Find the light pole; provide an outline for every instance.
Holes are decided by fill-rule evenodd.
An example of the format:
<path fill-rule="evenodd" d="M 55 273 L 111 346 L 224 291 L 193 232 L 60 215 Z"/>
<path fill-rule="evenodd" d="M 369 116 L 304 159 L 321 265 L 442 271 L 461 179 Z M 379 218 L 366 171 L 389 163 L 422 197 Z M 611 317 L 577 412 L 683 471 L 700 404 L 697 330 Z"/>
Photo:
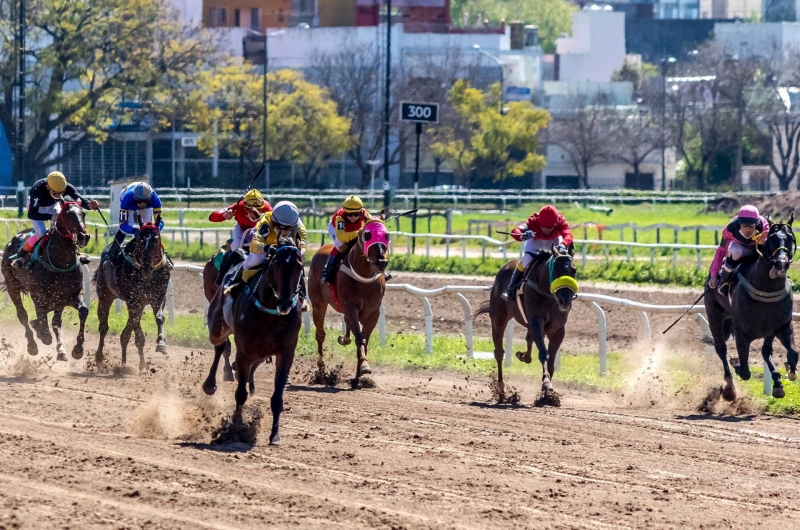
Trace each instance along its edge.
<path fill-rule="evenodd" d="M 267 138 L 268 106 L 267 82 L 268 74 L 268 38 L 278 36 L 286 32 L 282 30 L 272 33 L 262 33 L 249 28 L 244 28 L 250 33 L 263 38 L 264 46 L 264 59 L 263 82 L 263 104 L 264 108 L 262 133 L 263 135 L 262 158 L 265 165 L 265 178 L 266 190 L 270 190 L 270 166 L 267 157 Z"/>
<path fill-rule="evenodd" d="M 666 92 L 666 84 L 668 65 L 673 64 L 677 61 L 673 56 L 660 60 L 661 67 L 662 87 L 661 125 L 661 133 L 660 137 L 661 149 L 661 191 L 666 193 L 666 166 L 665 162 L 666 144 L 666 137 L 665 133 L 666 123 L 666 107 L 667 103 Z"/>
<path fill-rule="evenodd" d="M 504 67 L 502 62 L 495 56 L 489 53 L 482 49 L 479 44 L 474 44 L 473 49 L 480 54 L 486 57 L 495 63 L 499 67 L 500 73 L 500 86 L 501 90 L 500 101 L 500 107 L 501 115 L 503 110 L 504 104 Z"/>

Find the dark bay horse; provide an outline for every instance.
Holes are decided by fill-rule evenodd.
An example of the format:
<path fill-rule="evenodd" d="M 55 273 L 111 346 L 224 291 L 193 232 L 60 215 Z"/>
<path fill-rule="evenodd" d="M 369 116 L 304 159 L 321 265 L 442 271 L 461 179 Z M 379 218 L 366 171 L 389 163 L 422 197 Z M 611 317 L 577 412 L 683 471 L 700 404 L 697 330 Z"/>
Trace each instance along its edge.
<path fill-rule="evenodd" d="M 356 243 L 348 252 L 335 279 L 335 290 L 338 300 L 334 300 L 331 287 L 322 283 L 322 270 L 333 247 L 329 244 L 321 247 L 313 257 L 310 267 L 308 287 L 316 330 L 316 339 L 318 346 L 318 369 L 324 371 L 323 345 L 326 335 L 324 324 L 327 308 L 330 304 L 338 311 L 344 313 L 346 328 L 345 336 L 338 336 L 338 343 L 345 346 L 351 343 L 350 334 L 351 330 L 355 337 L 357 349 L 356 388 L 360 377 L 372 373 L 367 358 L 369 339 L 379 319 L 380 308 L 385 291 L 385 279 L 383 274 L 388 264 L 387 252 L 389 234 L 384 224 L 382 214 L 380 219 L 368 221 L 360 231 Z"/>
<path fill-rule="evenodd" d="M 475 316 L 488 313 L 491 319 L 494 350 L 498 371 L 498 387 L 501 397 L 504 393 L 503 366 L 504 350 L 503 346 L 505 330 L 509 321 L 513 319 L 526 328 L 527 352 L 516 352 L 517 359 L 530 365 L 532 346 L 535 342 L 538 352 L 538 359 L 542 366 L 542 391 L 553 390 L 551 379 L 554 374 L 556 356 L 565 336 L 565 327 L 578 287 L 574 279 L 576 271 L 573 261 L 573 250 L 571 245 L 568 251 L 559 251 L 552 245 L 550 254 L 543 253 L 532 265 L 523 286 L 523 291 L 513 299 L 506 301 L 500 297 L 508 283 L 513 270 L 517 265 L 517 261 L 511 261 L 502 267 L 496 276 L 490 295 L 490 299 L 476 311 Z M 550 344 L 545 344 L 545 336 Z"/>
<path fill-rule="evenodd" d="M 119 252 L 113 265 L 116 269 L 117 284 L 119 291 L 120 299 L 126 303 L 128 311 L 128 320 L 120 335 L 122 366 L 127 363 L 127 347 L 133 332 L 140 362 L 139 367 L 140 372 L 146 371 L 147 367 L 144 356 L 145 335 L 141 328 L 141 319 L 145 305 L 150 305 L 156 320 L 158 331 L 156 351 L 166 354 L 166 344 L 163 333 L 164 318 L 163 313 L 170 276 L 171 267 L 162 245 L 157 218 L 154 223 L 140 224 L 139 233 Z M 104 341 L 109 329 L 108 319 L 111 306 L 117 297 L 108 284 L 104 268 L 101 264 L 96 273 L 96 287 L 98 298 L 98 313 L 100 338 L 95 360 L 100 364 L 104 359 Z M 102 264 L 111 245 L 118 244 L 113 240 L 103 252 L 101 259 Z"/>
<path fill-rule="evenodd" d="M 793 215 L 788 222 L 771 224 L 767 238 L 758 248 L 758 257 L 755 261 L 741 265 L 730 293 L 729 300 L 710 288 L 705 294 L 704 301 L 715 349 L 723 364 L 726 385 L 723 390 L 723 398 L 732 402 L 737 396 L 727 357 L 727 340 L 733 331 L 738 355 L 738 363 L 733 362 L 735 372 L 742 380 L 749 381 L 751 374 L 748 363 L 750 346 L 753 341 L 763 339 L 762 356 L 769 369 L 773 382 L 772 397 L 783 398 L 785 394 L 780 374 L 772 362 L 773 342 L 776 337 L 787 350 L 787 364 L 788 378 L 793 382 L 796 378 L 798 355 L 793 340 L 792 315 L 793 302 L 791 285 L 786 276 L 796 249 L 796 239 L 791 227 L 793 220 Z"/>
<path fill-rule="evenodd" d="M 283 407 L 283 394 L 293 362 L 301 325 L 301 309 L 298 305 L 298 294 L 303 267 L 302 255 L 292 239 L 283 238 L 277 247 L 270 247 L 263 269 L 250 282 L 234 300 L 219 289 L 210 303 L 208 315 L 209 339 L 215 349 L 215 357 L 202 390 L 212 396 L 216 391 L 216 374 L 219 362 L 229 337 L 233 334 L 236 347 L 236 372 L 238 383 L 235 397 L 237 406 L 235 414 L 240 414 L 248 396 L 246 384 L 252 382 L 255 369 L 270 356 L 276 356 L 276 368 L 271 407 L 273 418 L 270 440 L 270 445 L 280 445 L 279 420 Z"/>
<path fill-rule="evenodd" d="M 84 331 L 89 309 L 84 303 L 82 294 L 83 274 L 80 267 L 78 249 L 86 246 L 90 239 L 85 224 L 85 214 L 78 203 L 68 202 L 63 204 L 57 219 L 28 262 L 28 266 L 19 271 L 11 266 L 10 257 L 15 254 L 29 231 L 19 233 L 6 245 L 0 266 L 4 275 L 7 290 L 16 310 L 19 321 L 24 327 L 27 340 L 27 350 L 30 355 L 35 355 L 39 352 L 30 327 L 36 332 L 36 336 L 46 345 L 52 344 L 52 336 L 48 328 L 48 313 L 53 312 L 52 327 L 57 343 L 57 360 L 66 361 L 66 355 L 61 336 L 62 313 L 65 307 L 72 307 L 78 310 L 80 325 L 76 343 L 72 351 L 72 358 L 79 359 L 83 356 Z M 23 292 L 29 294 L 33 302 L 37 318 L 29 323 L 22 299 Z"/>

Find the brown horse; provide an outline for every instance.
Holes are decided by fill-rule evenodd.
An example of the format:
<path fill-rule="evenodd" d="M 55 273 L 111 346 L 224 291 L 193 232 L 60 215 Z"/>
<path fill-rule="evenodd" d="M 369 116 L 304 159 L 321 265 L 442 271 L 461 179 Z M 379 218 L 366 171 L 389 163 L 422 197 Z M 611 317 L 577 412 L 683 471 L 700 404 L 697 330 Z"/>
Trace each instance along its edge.
<path fill-rule="evenodd" d="M 565 328 L 578 285 L 574 280 L 576 269 L 573 262 L 573 250 L 559 252 L 553 245 L 550 255 L 543 253 L 533 263 L 527 272 L 522 293 L 507 302 L 500 297 L 518 261 L 512 261 L 503 266 L 497 275 L 488 301 L 474 315 L 489 314 L 491 319 L 494 353 L 498 369 L 498 386 L 501 397 L 504 391 L 503 370 L 502 372 L 504 354 L 503 341 L 507 324 L 512 318 L 527 328 L 527 352 L 516 352 L 517 359 L 530 365 L 533 342 L 537 345 L 539 362 L 543 365 L 542 391 L 553 390 L 551 378 L 554 374 L 556 354 L 565 336 Z M 545 336 L 550 344 L 545 344 Z"/>
<path fill-rule="evenodd" d="M 308 285 L 309 295 L 312 304 L 318 350 L 318 369 L 324 371 L 323 345 L 326 335 L 324 327 L 325 315 L 329 304 L 345 316 L 346 331 L 344 336 L 338 336 L 339 345 L 350 345 L 350 331 L 355 336 L 357 351 L 357 364 L 355 380 L 356 387 L 361 376 L 372 373 L 367 360 L 367 352 L 369 339 L 378 321 L 382 300 L 385 290 L 384 272 L 387 266 L 388 234 L 382 218 L 368 221 L 360 231 L 356 242 L 347 254 L 335 279 L 335 291 L 339 300 L 335 300 L 331 287 L 322 283 L 322 270 L 333 248 L 330 244 L 321 247 L 313 257 L 310 268 Z"/>
<path fill-rule="evenodd" d="M 14 304 L 19 321 L 24 327 L 28 354 L 35 355 L 39 352 L 30 327 L 36 332 L 36 336 L 46 345 L 51 345 L 53 337 L 48 329 L 48 313 L 53 312 L 52 327 L 57 343 L 57 360 L 66 361 L 66 354 L 60 331 L 64 307 L 72 307 L 78 310 L 80 325 L 77 340 L 72 352 L 73 359 L 80 359 L 83 355 L 84 331 L 89 309 L 84 303 L 82 294 L 83 276 L 79 262 L 78 249 L 86 246 L 90 239 L 85 224 L 85 214 L 79 204 L 68 202 L 63 204 L 60 214 L 45 237 L 38 246 L 38 251 L 29 259 L 27 268 L 19 270 L 11 266 L 11 258 L 21 246 L 28 231 L 16 234 L 6 246 L 0 264 L 9 296 Z M 37 318 L 29 323 L 22 299 L 23 292 L 29 294 L 33 302 Z"/>
<path fill-rule="evenodd" d="M 160 221 L 158 217 L 154 223 L 140 224 L 140 232 L 118 254 L 113 266 L 117 268 L 117 283 L 120 299 L 127 303 L 128 319 L 125 327 L 120 334 L 121 352 L 121 364 L 125 366 L 127 359 L 127 346 L 133 333 L 140 360 L 139 367 L 140 372 L 145 372 L 147 368 L 144 356 L 145 336 L 141 326 L 141 319 L 145 306 L 149 305 L 153 312 L 158 329 L 156 352 L 167 353 L 163 331 L 164 319 L 163 310 L 166 300 L 171 268 L 162 244 L 158 226 Z M 101 264 L 96 273 L 96 289 L 98 297 L 98 314 L 100 338 L 95 360 L 98 364 L 104 361 L 104 342 L 109 329 L 108 320 L 111 306 L 117 297 L 108 284 L 105 269 L 102 265 L 111 245 L 117 245 L 115 240 L 101 254 Z"/>
<path fill-rule="evenodd" d="M 280 445 L 279 418 L 283 408 L 283 393 L 293 362 L 302 320 L 301 309 L 298 305 L 298 293 L 303 268 L 302 253 L 291 239 L 282 239 L 277 247 L 270 247 L 264 267 L 234 299 L 218 290 L 211 302 L 208 315 L 209 339 L 215 349 L 215 357 L 202 390 L 212 396 L 216 391 L 216 374 L 220 358 L 230 335 L 234 335 L 236 347 L 236 372 L 238 383 L 235 395 L 237 408 L 235 414 L 240 415 L 248 396 L 246 385 L 251 380 L 256 369 L 269 356 L 276 355 L 276 368 L 274 390 L 271 400 L 273 419 L 270 441 L 270 445 Z"/>

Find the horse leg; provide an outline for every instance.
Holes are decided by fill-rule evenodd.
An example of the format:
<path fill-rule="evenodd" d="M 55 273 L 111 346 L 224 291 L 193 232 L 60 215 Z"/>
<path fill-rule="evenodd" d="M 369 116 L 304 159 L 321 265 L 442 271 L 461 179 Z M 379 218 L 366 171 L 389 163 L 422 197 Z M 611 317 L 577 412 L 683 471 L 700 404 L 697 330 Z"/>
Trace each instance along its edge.
<path fill-rule="evenodd" d="M 338 344 L 342 346 L 346 346 L 350 345 L 352 341 L 351 336 L 351 327 L 345 323 L 345 331 L 344 336 L 340 335 L 337 339 Z"/>
<path fill-rule="evenodd" d="M 791 322 L 776 332 L 776 336 L 781 344 L 787 349 L 787 358 L 786 367 L 788 374 L 788 379 L 794 382 L 797 378 L 798 353 L 795 347 L 793 339 L 793 330 Z"/>
<path fill-rule="evenodd" d="M 237 345 L 236 362 L 236 375 L 238 384 L 235 393 L 235 397 L 237 409 L 236 409 L 239 414 L 248 397 L 247 387 L 250 377 L 252 363 L 249 359 L 245 359 L 241 351 Z"/>
<path fill-rule="evenodd" d="M 99 323 L 99 344 L 95 356 L 95 363 L 98 364 L 102 363 L 104 359 L 104 341 L 109 330 L 109 326 L 108 322 L 111 305 L 113 304 L 113 298 L 100 297 L 98 301 L 98 306 L 97 311 Z"/>
<path fill-rule="evenodd" d="M 145 335 L 141 327 L 141 319 L 143 315 L 143 307 L 134 313 L 133 325 L 133 329 L 135 336 L 135 344 L 137 348 L 140 362 L 139 367 L 139 372 L 144 374 L 147 370 L 147 364 L 145 360 L 144 351 L 146 340 Z"/>
<path fill-rule="evenodd" d="M 728 351 L 726 341 L 729 335 L 726 331 L 726 326 L 730 326 L 730 320 L 726 320 L 721 317 L 716 318 L 710 314 L 708 320 L 711 333 L 714 340 L 714 348 L 723 365 L 725 385 L 722 394 L 723 399 L 730 402 L 736 400 L 736 389 L 734 384 L 728 359 Z"/>
<path fill-rule="evenodd" d="M 315 337 L 318 348 L 318 352 L 317 365 L 320 372 L 324 372 L 325 368 L 325 365 L 323 353 L 323 347 L 326 336 L 324 324 L 325 322 L 325 315 L 327 310 L 328 304 L 322 300 L 319 305 L 314 304 L 312 315 L 315 327 Z"/>
<path fill-rule="evenodd" d="M 504 389 L 503 368 L 505 352 L 504 347 L 504 339 L 505 333 L 510 317 L 504 310 L 502 314 L 490 313 L 492 329 L 492 339 L 494 347 L 494 356 L 497 367 L 497 376 L 498 394 L 500 401 L 504 401 L 505 394 Z"/>
<path fill-rule="evenodd" d="M 549 337 L 548 348 L 547 368 L 551 378 L 554 376 L 555 370 L 555 363 L 558 352 L 565 336 L 565 329 L 563 326 L 551 336 Z"/>
<path fill-rule="evenodd" d="M 43 344 L 48 345 L 52 344 L 53 338 L 48 328 L 48 314 L 43 308 L 35 304 L 35 310 L 37 318 L 30 323 L 39 339 Z"/>
<path fill-rule="evenodd" d="M 157 326 L 157 339 L 156 352 L 166 354 L 167 350 L 163 329 L 165 318 L 163 312 L 164 301 L 162 300 L 160 304 L 157 302 L 155 306 L 151 306 Z M 154 308 L 156 307 L 160 308 L 157 310 Z"/>
<path fill-rule="evenodd" d="M 220 358 L 227 347 L 229 349 L 230 343 L 226 338 L 226 343 L 214 346 L 215 352 L 214 361 L 213 361 L 207 378 L 203 385 L 203 391 L 208 395 L 214 395 L 217 389 L 216 380 L 216 375 Z"/>
<path fill-rule="evenodd" d="M 772 360 L 773 350 L 773 342 L 776 336 L 772 335 L 764 338 L 762 346 L 762 357 L 770 374 L 764 373 L 764 377 L 772 376 L 773 384 L 772 396 L 776 398 L 781 398 L 785 397 L 785 391 L 781 379 L 780 373 L 776 370 Z"/>
<path fill-rule="evenodd" d="M 249 382 L 248 380 L 249 394 L 254 396 L 255 392 L 254 377 L 255 372 L 258 367 L 263 362 L 258 362 L 256 363 L 255 363 L 250 372 Z"/>
<path fill-rule="evenodd" d="M 77 301 L 73 307 L 77 309 L 79 317 L 79 330 L 75 346 L 74 346 L 71 354 L 73 358 L 77 360 L 82 358 L 84 353 L 83 345 L 85 340 L 85 324 L 89 314 L 89 308 L 84 304 L 83 297 L 79 297 Z"/>
<path fill-rule="evenodd" d="M 121 364 L 124 366 L 127 362 L 127 348 L 133 331 L 132 320 L 132 316 L 135 312 L 135 308 L 128 304 L 128 319 L 125 326 L 120 334 L 121 356 Z"/>
<path fill-rule="evenodd" d="M 359 378 L 366 373 L 362 371 L 366 360 L 365 347 L 363 340 L 363 336 L 359 319 L 359 309 L 353 306 L 347 306 L 345 309 L 345 320 L 348 330 L 352 330 L 356 342 L 357 356 L 357 363 L 355 379 L 358 383 Z"/>
<path fill-rule="evenodd" d="M 62 342 L 61 333 L 62 318 L 64 307 L 55 308 L 52 320 L 52 327 L 56 342 L 57 360 L 60 361 L 67 361 L 66 350 Z"/>
<path fill-rule="evenodd" d="M 367 357 L 368 355 L 369 342 L 371 335 L 375 328 L 379 319 L 380 313 L 378 309 L 365 318 L 361 323 L 362 340 L 364 345 L 364 362 L 362 365 L 361 371 L 362 375 L 371 374 L 372 372 L 371 367 L 369 366 Z"/>
<path fill-rule="evenodd" d="M 752 341 L 745 337 L 740 333 L 736 332 L 735 335 L 736 346 L 739 357 L 739 365 L 734 367 L 735 372 L 742 380 L 747 381 L 751 378 L 751 373 L 749 367 L 749 352 Z"/>
<path fill-rule="evenodd" d="M 529 320 L 529 327 L 526 339 L 528 342 L 528 356 L 529 358 L 533 341 L 536 345 L 538 350 L 538 359 L 542 367 L 543 372 L 542 379 L 542 391 L 553 390 L 550 375 L 548 371 L 548 364 L 549 354 L 544 339 L 544 324 L 541 318 L 531 316 Z"/>
<path fill-rule="evenodd" d="M 223 355 L 224 359 L 223 376 L 223 381 L 230 382 L 234 381 L 234 377 L 233 372 L 230 361 L 231 351 L 232 347 L 229 338 L 227 338 L 224 347 Z"/>
<path fill-rule="evenodd" d="M 8 280 L 7 287 L 7 291 L 12 302 L 15 307 L 17 316 L 19 321 L 25 329 L 25 336 L 27 340 L 27 350 L 30 356 L 34 356 L 38 354 L 38 346 L 35 341 L 33 332 L 29 323 L 28 314 L 24 306 L 20 290 L 16 284 Z"/>
<path fill-rule="evenodd" d="M 273 418 L 272 427 L 270 435 L 270 445 L 280 445 L 279 424 L 279 419 L 284 407 L 283 396 L 284 391 L 294 359 L 294 347 L 276 356 L 275 364 L 276 368 L 275 376 L 274 391 L 270 401 Z"/>

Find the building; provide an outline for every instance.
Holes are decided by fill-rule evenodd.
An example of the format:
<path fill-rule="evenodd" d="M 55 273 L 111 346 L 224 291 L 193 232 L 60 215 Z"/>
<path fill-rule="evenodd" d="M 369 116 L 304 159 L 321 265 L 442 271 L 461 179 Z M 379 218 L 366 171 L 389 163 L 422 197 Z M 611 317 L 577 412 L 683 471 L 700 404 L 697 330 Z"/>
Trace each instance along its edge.
<path fill-rule="evenodd" d="M 203 23 L 206 27 L 219 28 L 248 28 L 255 31 L 261 31 L 265 28 L 288 28 L 293 8 L 293 0 L 203 0 Z"/>
<path fill-rule="evenodd" d="M 557 80 L 569 82 L 595 82 L 604 83 L 610 81 L 615 71 L 621 69 L 625 60 L 625 13 L 616 12 L 609 6 L 591 5 L 573 14 L 573 35 L 569 37 L 564 36 L 556 40 L 557 54 Z"/>
<path fill-rule="evenodd" d="M 724 23 L 716 23 L 714 27 L 714 40 L 729 53 L 740 57 L 755 56 L 773 57 L 776 53 L 783 55 L 784 59 L 789 59 L 793 53 L 800 52 L 800 23 L 792 22 L 785 22 L 750 24 L 738 22 L 734 23 L 728 22 Z"/>

